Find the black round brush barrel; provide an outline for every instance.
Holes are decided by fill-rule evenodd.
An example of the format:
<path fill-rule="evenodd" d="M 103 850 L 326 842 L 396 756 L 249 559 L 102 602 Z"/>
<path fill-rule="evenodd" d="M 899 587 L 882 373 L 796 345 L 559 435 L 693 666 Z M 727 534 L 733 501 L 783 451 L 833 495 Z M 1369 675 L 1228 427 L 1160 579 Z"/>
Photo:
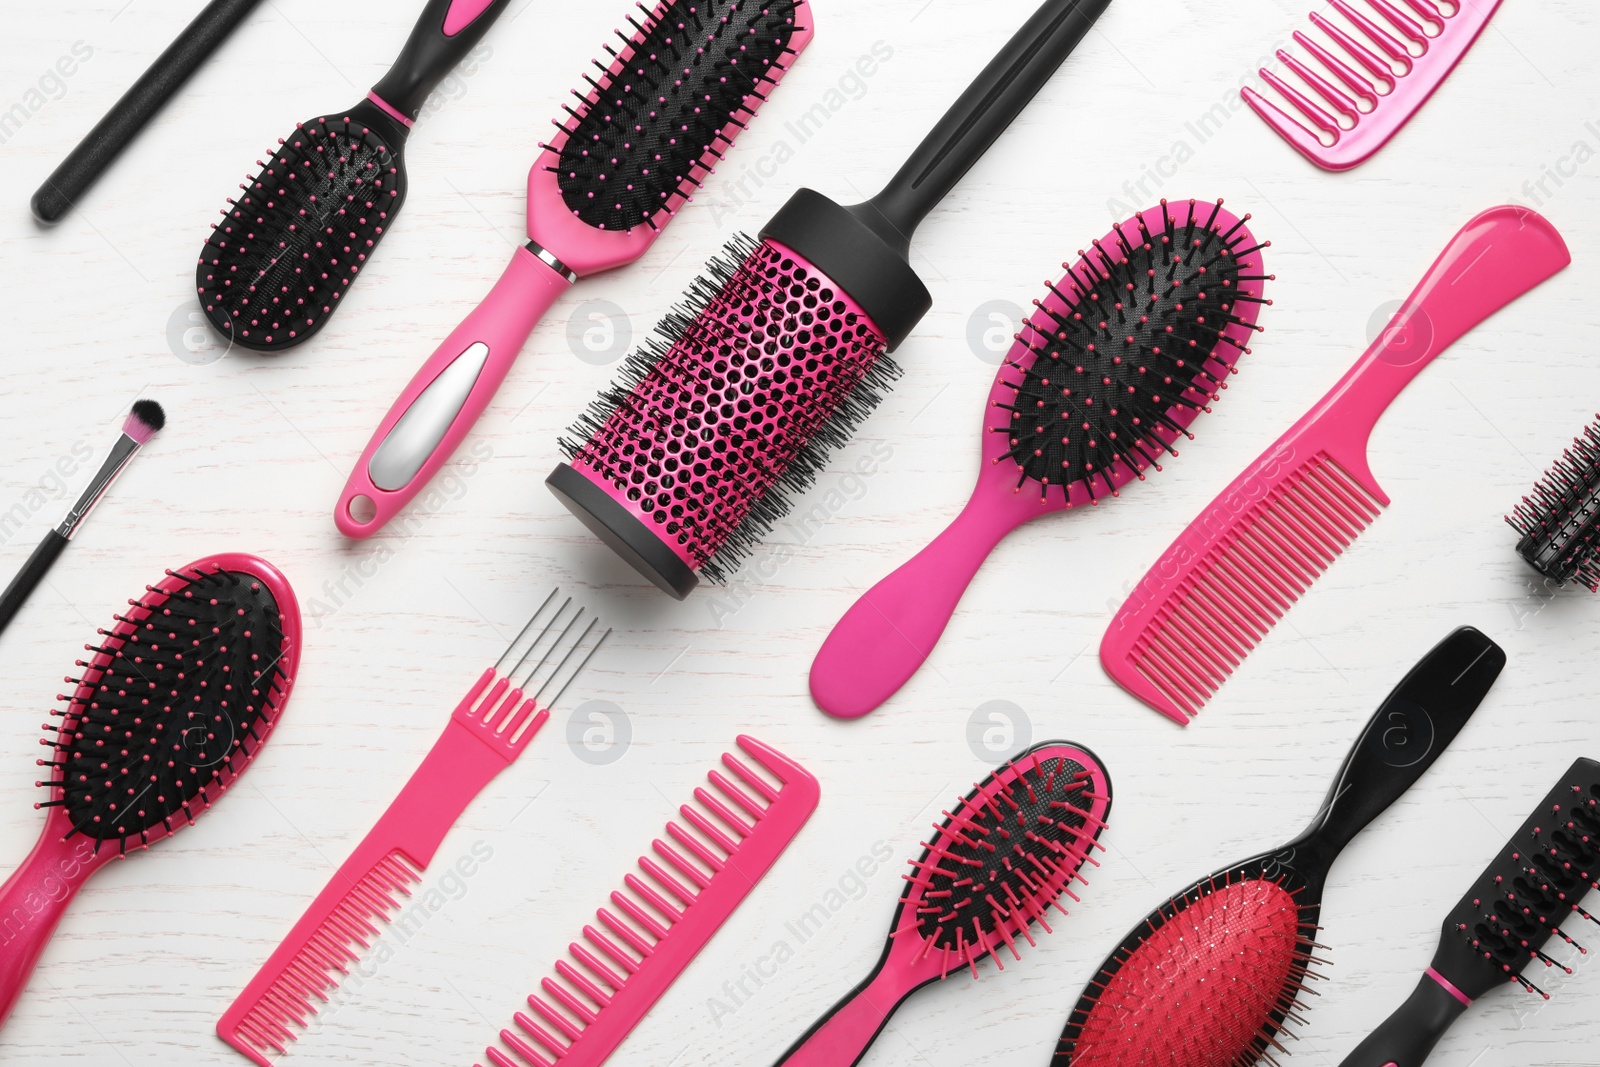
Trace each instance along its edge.
<path fill-rule="evenodd" d="M 1112 0 L 1051 0 L 1040 7 L 966 89 L 881 192 L 862 204 L 845 208 L 814 190 L 800 189 L 760 234 L 793 250 L 846 290 L 884 334 L 891 351 L 898 347 L 932 306 L 931 295 L 908 263 L 911 237 L 918 225 L 974 165 L 1035 96 L 1086 35 Z"/>
<path fill-rule="evenodd" d="M 51 224 L 62 218 L 150 121 L 261 1 L 257 0 L 212 0 L 114 105 L 37 190 L 30 202 L 32 213 L 40 222 Z"/>

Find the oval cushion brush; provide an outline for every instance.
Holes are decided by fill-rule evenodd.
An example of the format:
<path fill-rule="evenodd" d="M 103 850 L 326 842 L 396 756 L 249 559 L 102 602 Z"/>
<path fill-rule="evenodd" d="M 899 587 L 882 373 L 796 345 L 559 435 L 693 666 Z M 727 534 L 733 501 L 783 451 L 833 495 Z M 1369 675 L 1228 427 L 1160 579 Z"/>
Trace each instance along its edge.
<path fill-rule="evenodd" d="M 171 572 L 129 604 L 110 630 L 100 629 L 91 660 L 76 662 L 82 673 L 48 730 L 47 777 L 37 784 L 48 790 L 47 815 L 39 844 L 0 890 L 0 1022 L 8 1016 L 69 903 L 91 874 L 110 862 L 171 835 L 216 803 L 256 756 L 283 712 L 298 666 L 301 632 L 298 604 L 285 578 L 268 563 L 247 555 L 216 555 Z"/>
<path fill-rule="evenodd" d="M 1577 582 L 1593 592 L 1600 591 L 1600 415 L 1587 427 L 1506 520 L 1521 536 L 1516 550 L 1528 564 L 1553 583 Z"/>
<path fill-rule="evenodd" d="M 1053 1062 L 1061 1067 L 1249 1067 L 1283 1049 L 1278 1038 L 1286 1026 L 1303 1022 L 1305 984 L 1317 974 L 1321 906 L 1331 867 L 1347 844 L 1419 779 L 1463 728 L 1496 680 L 1506 662 L 1504 652 L 1480 632 L 1464 626 L 1433 649 L 1390 694 L 1364 729 L 1310 828 L 1287 845 L 1223 869 L 1195 883 L 1152 912 L 1107 959 L 1072 1012 Z"/>
<path fill-rule="evenodd" d="M 1120 224 L 1075 263 L 1038 301 L 996 377 L 986 403 L 978 486 L 957 519 L 923 551 L 864 594 L 833 628 L 811 667 L 810 688 L 817 705 L 832 716 L 859 717 L 878 707 L 910 679 L 931 652 L 979 566 L 1003 537 L 1030 519 L 1112 498 L 1167 453 L 1216 397 L 1243 354 L 1263 299 L 1261 249 L 1242 220 L 1216 204 L 1170 206 L 1166 202 Z"/>
<path fill-rule="evenodd" d="M 214 327 L 232 343 L 262 351 L 279 351 L 304 342 L 322 328 L 395 220 L 405 200 L 407 183 L 402 149 L 428 95 L 483 36 L 511 0 L 430 0 L 390 70 L 355 107 L 298 124 L 221 214 L 200 254 L 196 274 L 200 306 Z"/>
<path fill-rule="evenodd" d="M 1137 585 L 1103 637 L 1100 654 L 1106 672 L 1124 689 L 1180 724 L 1187 724 L 1292 605 L 1390 502 L 1372 474 L 1367 455 L 1369 435 L 1388 406 L 1431 361 L 1479 323 L 1564 268 L 1571 260 L 1563 240 L 1548 220 L 1524 208 L 1505 205 L 1477 215 L 1455 236 L 1380 336 L 1324 398 L 1259 457 L 1195 519 Z"/>
<path fill-rule="evenodd" d="M 1570 975 L 1575 969 L 1556 962 L 1542 950 L 1555 937 L 1586 953 L 1560 926 L 1574 914 L 1600 925 L 1600 920 L 1581 906 L 1585 895 L 1600 888 L 1600 762 L 1578 759 L 1444 920 L 1437 953 L 1411 997 L 1343 1061 L 1341 1067 L 1421 1067 L 1451 1024 L 1476 1001 L 1498 987 L 1513 983 L 1549 999 L 1523 972 L 1537 960 L 1544 969 L 1557 968 Z"/>
<path fill-rule="evenodd" d="M 931 296 L 908 263 L 911 233 L 1011 123 L 1087 33 L 1110 0 L 1047 0 L 977 77 L 879 195 L 848 209 L 811 190 L 798 191 L 763 230 L 761 244 L 737 236 L 693 287 L 686 304 L 656 327 L 661 339 L 632 354 L 621 375 L 561 441 L 571 464 L 560 464 L 546 481 L 553 492 L 591 531 L 661 589 L 681 600 L 696 586 L 699 571 L 718 581 L 727 576 L 788 505 L 784 495 L 808 485 L 831 448 L 846 441 L 899 371 L 889 356 L 931 306 Z"/>
<path fill-rule="evenodd" d="M 757 771 L 731 752 L 722 754 L 722 770 L 713 769 L 692 799 L 651 846 L 652 856 L 639 857 L 637 874 L 630 873 L 582 933 L 582 941 L 569 944 L 570 962 L 561 959 L 526 1001 L 528 1011 L 514 1013 L 511 1026 L 499 1031 L 499 1045 L 485 1048 L 485 1059 L 494 1067 L 598 1067 L 606 1061 L 768 873 L 815 810 L 820 796 L 820 784 L 806 769 L 755 738 L 740 735 L 737 747 L 761 769 Z"/>
<path fill-rule="evenodd" d="M 381 927 L 404 913 L 405 903 L 452 826 L 477 795 L 527 749 L 549 718 L 550 711 L 611 631 L 588 640 L 598 621 L 592 613 L 580 629 L 586 611 L 552 591 L 494 665 L 485 670 L 454 710 L 441 736 L 382 816 L 337 871 L 217 1023 L 217 1035 L 255 1063 L 267 1067 L 271 1053 L 283 1054 L 337 986 L 381 935 Z"/>
<path fill-rule="evenodd" d="M 529 173 L 527 231 L 530 238 L 489 294 L 425 362 L 390 409 L 350 475 L 335 510 L 336 525 L 349 538 L 373 536 L 417 494 L 448 459 L 486 409 L 539 320 L 577 279 L 633 262 L 645 253 L 742 131 L 813 34 L 806 0 L 664 0 L 618 33 L 621 43 L 590 77 Z"/>
<path fill-rule="evenodd" d="M 1085 748 L 1053 740 L 1035 746 L 999 767 L 956 803 L 911 865 L 882 955 L 872 974 L 820 1019 L 778 1062 L 787 1067 L 850 1067 L 859 1062 L 898 1006 L 916 990 L 966 967 L 977 978 L 979 961 L 991 956 L 1002 971 L 1004 952 L 1019 960 L 1018 939 L 1034 944 L 1032 926 L 1051 931 L 1048 912 L 1053 908 L 1065 915 L 1057 900 L 1064 894 L 1077 901 L 1070 884 L 1085 881 L 1080 870 L 1096 847 L 1112 802 L 1111 780 L 1099 760 Z"/>
<path fill-rule="evenodd" d="M 1318 166 L 1333 171 L 1351 169 L 1372 156 L 1412 118 L 1471 48 L 1502 0 L 1449 0 L 1448 12 L 1434 0 L 1357 0 L 1357 7 L 1343 0 L 1331 0 L 1331 5 L 1367 43 L 1315 11 L 1309 20 L 1328 37 L 1329 46 L 1297 30 L 1293 37 L 1327 73 L 1327 77 L 1286 50 L 1279 50 L 1276 57 L 1337 115 L 1310 99 L 1307 94 L 1264 67 L 1258 74 L 1317 128 L 1311 130 L 1248 85 L 1241 90 L 1242 99 L 1280 136 Z"/>

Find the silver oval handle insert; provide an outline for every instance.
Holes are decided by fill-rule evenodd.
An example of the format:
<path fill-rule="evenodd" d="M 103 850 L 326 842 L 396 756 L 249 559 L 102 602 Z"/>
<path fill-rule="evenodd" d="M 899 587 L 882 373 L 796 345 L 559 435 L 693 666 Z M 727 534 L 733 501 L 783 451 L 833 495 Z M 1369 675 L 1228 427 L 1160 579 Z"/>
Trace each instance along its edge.
<path fill-rule="evenodd" d="M 398 491 L 410 483 L 439 445 L 458 415 L 486 363 L 490 350 L 484 342 L 476 342 L 459 355 L 425 389 L 391 430 L 370 460 L 368 474 L 373 484 L 384 491 Z"/>

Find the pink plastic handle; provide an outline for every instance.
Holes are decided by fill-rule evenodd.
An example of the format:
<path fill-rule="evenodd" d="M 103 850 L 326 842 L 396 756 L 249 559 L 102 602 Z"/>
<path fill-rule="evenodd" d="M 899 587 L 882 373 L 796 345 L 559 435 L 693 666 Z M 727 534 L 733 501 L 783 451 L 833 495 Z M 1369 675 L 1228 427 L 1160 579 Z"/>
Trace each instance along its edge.
<path fill-rule="evenodd" d="M 867 1048 L 871 1045 L 905 994 L 901 974 L 886 967 L 869 983 L 846 1002 L 799 1047 L 779 1062 L 777 1067 L 851 1067 L 859 1061 Z"/>
<path fill-rule="evenodd" d="M 572 282 L 524 247 L 517 250 L 509 267 L 479 306 L 458 326 L 420 369 L 386 415 L 348 479 L 335 510 L 335 523 L 343 535 L 360 540 L 376 534 L 426 486 L 464 440 L 499 388 L 535 326 Z M 361 522 L 351 512 L 363 499 L 370 502 L 371 517 Z"/>
<path fill-rule="evenodd" d="M 1479 214 L 1458 232 L 1384 330 L 1358 362 L 1287 435 L 1290 440 L 1305 429 L 1320 425 L 1325 450 L 1385 505 L 1390 501 L 1371 473 L 1367 457 L 1367 442 L 1381 415 L 1423 368 L 1464 334 L 1571 263 L 1567 246 L 1552 224 L 1531 209 L 1502 205 Z"/>
<path fill-rule="evenodd" d="M 80 886 L 109 856 L 93 857 L 93 844 L 84 837 L 63 840 L 61 834 L 47 831 L 24 862 L 0 888 L 0 1025 L 9 1017 L 45 947 Z"/>
<path fill-rule="evenodd" d="M 840 619 L 819 650 L 809 675 L 813 699 L 825 713 L 840 718 L 860 718 L 884 703 L 914 675 L 934 649 L 972 578 L 997 543 L 1021 522 L 1041 512 L 1036 508 L 1019 514 L 1013 509 L 996 509 L 982 485 L 951 525 L 913 558 L 872 587 Z"/>

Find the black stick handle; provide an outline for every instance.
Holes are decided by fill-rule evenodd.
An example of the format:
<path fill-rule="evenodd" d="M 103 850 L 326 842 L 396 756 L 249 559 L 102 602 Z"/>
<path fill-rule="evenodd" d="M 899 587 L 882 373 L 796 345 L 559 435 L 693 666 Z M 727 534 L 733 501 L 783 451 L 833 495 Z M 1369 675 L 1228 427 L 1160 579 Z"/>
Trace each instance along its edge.
<path fill-rule="evenodd" d="M 1425 975 L 1408 1000 L 1342 1062 L 1341 1067 L 1421 1067 L 1451 1024 L 1465 1012 L 1467 1005 L 1442 987 L 1430 976 Z"/>
<path fill-rule="evenodd" d="M 1001 50 L 948 111 L 884 189 L 870 201 L 907 239 L 925 216 L 939 203 L 1022 111 L 1089 31 L 1111 0 L 1047 0 Z"/>
<path fill-rule="evenodd" d="M 35 193 L 29 206 L 37 219 L 45 223 L 57 222 L 102 174 L 151 119 L 258 4 L 261 0 L 212 0 L 178 36 L 66 158 Z"/>
<path fill-rule="evenodd" d="M 36 548 L 22 568 L 0 596 L 0 633 L 4 632 L 28 598 L 35 590 L 70 541 L 55 530 L 51 530 Z"/>
<path fill-rule="evenodd" d="M 1342 768 L 1315 823 L 1301 841 L 1329 863 L 1360 832 L 1422 777 L 1466 724 L 1494 684 L 1507 660 L 1503 649 L 1473 627 L 1461 627 L 1430 651 L 1388 696 L 1369 723 Z"/>
<path fill-rule="evenodd" d="M 414 122 L 429 95 L 457 63 L 474 47 L 509 4 L 511 0 L 430 0 L 392 68 L 373 88 L 373 93 L 389 106 Z"/>

